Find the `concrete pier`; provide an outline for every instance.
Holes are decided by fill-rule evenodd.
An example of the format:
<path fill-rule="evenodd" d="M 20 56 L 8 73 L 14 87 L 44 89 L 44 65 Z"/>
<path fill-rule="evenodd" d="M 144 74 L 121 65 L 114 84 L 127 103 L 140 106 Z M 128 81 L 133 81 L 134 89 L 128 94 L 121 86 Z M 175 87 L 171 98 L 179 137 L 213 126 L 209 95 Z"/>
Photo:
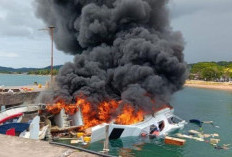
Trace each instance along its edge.
<path fill-rule="evenodd" d="M 40 93 L 41 91 L 45 90 L 45 87 L 39 88 L 36 86 L 19 86 L 15 87 L 7 87 L 1 88 L 0 95 L 0 106 L 5 105 L 3 106 L 16 105 L 21 104 L 25 102 L 32 103 L 35 99 Z M 9 90 L 14 90 L 18 92 L 5 92 Z M 24 90 L 24 88 L 28 89 L 29 90 Z"/>
<path fill-rule="evenodd" d="M 0 135 L 0 157 L 12 157 L 10 156 L 17 157 L 97 157 L 99 156 L 83 152 L 78 152 L 77 150 L 71 149 L 64 147 L 56 146 L 52 145 L 45 141 L 34 140 L 16 137 L 10 136 Z"/>

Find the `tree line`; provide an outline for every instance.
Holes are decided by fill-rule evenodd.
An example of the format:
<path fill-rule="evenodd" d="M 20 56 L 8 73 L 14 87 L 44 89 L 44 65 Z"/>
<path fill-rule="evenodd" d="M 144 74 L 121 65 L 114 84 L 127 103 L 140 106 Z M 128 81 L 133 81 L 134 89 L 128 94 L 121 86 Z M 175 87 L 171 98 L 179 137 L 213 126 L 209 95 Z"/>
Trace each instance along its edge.
<path fill-rule="evenodd" d="M 231 81 L 232 79 L 232 62 L 227 62 L 223 61 L 221 62 L 201 62 L 194 64 L 189 65 L 190 75 L 189 74 L 189 79 L 196 79 L 208 81 Z"/>
<path fill-rule="evenodd" d="M 51 74 L 51 70 L 49 69 L 39 69 L 41 70 L 36 70 L 30 71 L 26 74 L 33 75 L 50 75 Z M 53 75 L 57 75 L 59 70 L 60 69 L 53 69 Z"/>

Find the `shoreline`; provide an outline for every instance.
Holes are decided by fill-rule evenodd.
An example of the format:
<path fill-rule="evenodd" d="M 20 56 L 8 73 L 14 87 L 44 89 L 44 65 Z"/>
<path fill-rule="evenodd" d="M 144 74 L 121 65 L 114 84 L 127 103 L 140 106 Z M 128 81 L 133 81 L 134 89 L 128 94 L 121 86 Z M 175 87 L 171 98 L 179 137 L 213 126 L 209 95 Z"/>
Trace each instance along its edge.
<path fill-rule="evenodd" d="M 35 74 L 31 74 L 21 73 L 22 74 L 18 73 L 1 73 L 0 71 L 0 75 L 1 74 L 5 75 L 3 74 L 8 75 L 22 75 L 35 76 L 52 76 L 50 74 L 46 75 L 44 75 L 38 74 L 40 75 Z M 55 76 L 54 74 L 53 76 Z"/>
<path fill-rule="evenodd" d="M 184 87 L 200 88 L 207 89 L 223 90 L 226 91 L 232 91 L 232 82 L 216 82 L 210 81 L 194 80 L 186 80 L 186 83 L 185 81 Z M 6 85 L 8 86 L 3 85 L 2 87 L 0 84 L 0 89 L 15 88 L 23 88 L 21 87 L 28 88 L 36 88 L 36 89 L 38 88 L 37 85 L 29 84 L 27 85 L 11 86 Z M 42 87 L 46 86 L 42 84 Z"/>
<path fill-rule="evenodd" d="M 221 90 L 228 91 L 232 91 L 232 83 L 228 82 L 217 82 L 209 81 L 193 80 L 186 80 L 185 84 L 183 85 L 186 87 L 200 88 L 209 89 Z"/>

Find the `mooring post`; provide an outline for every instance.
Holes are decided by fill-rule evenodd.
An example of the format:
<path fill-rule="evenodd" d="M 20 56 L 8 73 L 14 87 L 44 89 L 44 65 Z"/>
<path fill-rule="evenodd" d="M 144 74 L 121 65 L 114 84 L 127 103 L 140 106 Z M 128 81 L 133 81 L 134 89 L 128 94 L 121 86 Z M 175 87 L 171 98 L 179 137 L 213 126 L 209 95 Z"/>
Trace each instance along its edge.
<path fill-rule="evenodd" d="M 0 104 L 0 111 L 4 111 L 6 108 L 6 106 Z"/>
<path fill-rule="evenodd" d="M 105 154 L 108 154 L 109 150 L 109 125 L 106 125 L 105 128 L 105 136 L 106 134 L 105 139 L 103 151 Z"/>

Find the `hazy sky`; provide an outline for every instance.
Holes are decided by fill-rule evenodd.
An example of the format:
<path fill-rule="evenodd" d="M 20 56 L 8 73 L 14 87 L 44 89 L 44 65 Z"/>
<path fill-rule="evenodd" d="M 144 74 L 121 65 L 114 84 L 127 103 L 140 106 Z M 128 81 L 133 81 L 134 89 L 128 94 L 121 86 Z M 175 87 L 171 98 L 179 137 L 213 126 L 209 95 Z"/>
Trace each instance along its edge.
<path fill-rule="evenodd" d="M 170 0 L 171 24 L 174 30 L 178 30 L 182 32 L 186 42 L 185 55 L 185 60 L 189 63 L 201 61 L 209 61 L 232 60 L 232 0 Z M 23 0 L 23 2 L 18 0 L 0 0 L 0 66 L 21 67 L 43 67 L 50 64 L 50 39 L 47 32 L 37 30 L 46 26 L 40 21 L 42 20 L 36 18 L 34 14 L 34 8 L 32 4 L 33 0 Z M 54 61 L 56 65 L 72 60 L 73 56 L 67 55 L 59 51 L 55 50 Z"/>

